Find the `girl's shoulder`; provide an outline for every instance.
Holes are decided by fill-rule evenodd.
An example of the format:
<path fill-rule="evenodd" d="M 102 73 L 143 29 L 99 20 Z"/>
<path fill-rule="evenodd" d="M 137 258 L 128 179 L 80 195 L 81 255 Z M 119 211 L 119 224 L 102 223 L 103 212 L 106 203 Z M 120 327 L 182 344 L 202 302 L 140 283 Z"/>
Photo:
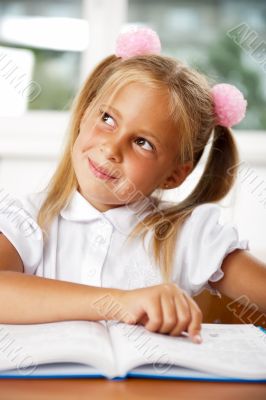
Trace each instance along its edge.
<path fill-rule="evenodd" d="M 191 223 L 196 221 L 199 223 L 206 224 L 210 224 L 216 222 L 223 221 L 223 211 L 222 206 L 216 203 L 206 203 L 198 205 L 193 209 L 193 210 L 191 214 L 188 219 L 189 219 Z"/>
<path fill-rule="evenodd" d="M 38 211 L 40 210 L 42 204 L 45 199 L 47 192 L 46 191 L 43 191 L 39 192 L 34 192 L 26 194 L 19 196 L 17 200 L 16 199 L 16 204 L 21 207 L 25 211 L 28 213 L 35 219 L 37 218 Z"/>
<path fill-rule="evenodd" d="M 42 232 L 36 221 L 37 214 L 39 205 L 43 198 L 44 194 L 39 194 L 20 195 L 16 196 L 9 194 L 6 190 L 1 190 L 0 199 L 0 230 L 13 245 L 18 252 L 23 262 L 25 272 L 30 273 L 34 273 L 42 258 L 43 250 L 43 237 Z"/>
<path fill-rule="evenodd" d="M 199 250 L 199 246 L 204 252 L 213 245 L 213 249 L 217 246 L 219 247 L 223 242 L 228 246 L 233 243 L 238 242 L 239 238 L 239 233 L 237 225 L 232 220 L 229 209 L 219 204 L 210 202 L 195 206 L 191 213 L 186 218 L 181 227 L 180 232 L 177 238 L 178 242 L 182 242 L 183 251 L 186 247 L 190 252 L 194 247 Z M 169 201 L 162 201 L 160 207 L 161 209 L 169 208 L 177 204 Z M 240 242 L 246 247 L 248 241 L 245 240 Z"/>
<path fill-rule="evenodd" d="M 223 212 L 222 206 L 216 203 L 206 203 L 195 206 L 190 215 L 186 218 L 184 225 L 188 225 L 197 220 L 198 222 L 202 221 L 204 223 L 212 222 L 216 219 L 217 220 L 223 219 Z M 159 210 L 165 210 L 177 205 L 178 204 L 172 201 L 162 200 L 158 203 Z"/>
<path fill-rule="evenodd" d="M 228 221 L 226 214 L 229 210 L 216 203 L 206 203 L 196 206 L 184 223 L 182 227 L 181 233 L 177 240 L 175 255 L 174 271 L 173 273 L 174 279 L 192 295 L 195 295 L 205 288 L 213 292 L 218 294 L 218 292 L 213 290 L 209 284 L 209 281 L 218 281 L 223 277 L 222 264 L 225 257 L 230 253 L 238 249 L 243 250 L 249 250 L 249 240 L 240 238 L 238 227 L 232 221 Z"/>
<path fill-rule="evenodd" d="M 2 219 L 5 218 L 11 221 L 11 220 L 19 222 L 20 221 L 33 219 L 34 220 L 36 219 L 38 211 L 45 196 L 45 192 L 32 193 L 28 194 L 17 195 L 11 194 L 4 189 L 0 189 L 0 214 Z"/>

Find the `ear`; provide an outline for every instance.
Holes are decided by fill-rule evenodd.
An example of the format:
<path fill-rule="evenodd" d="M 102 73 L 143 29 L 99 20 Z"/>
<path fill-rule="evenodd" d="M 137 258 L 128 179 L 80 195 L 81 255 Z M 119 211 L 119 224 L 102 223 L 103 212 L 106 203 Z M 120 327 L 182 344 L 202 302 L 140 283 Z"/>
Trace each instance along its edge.
<path fill-rule="evenodd" d="M 162 189 L 172 189 L 177 187 L 181 185 L 190 173 L 192 171 L 193 167 L 192 162 L 187 162 L 180 166 L 180 165 L 174 168 L 171 174 L 171 175 L 164 179 L 162 183 L 158 186 Z"/>

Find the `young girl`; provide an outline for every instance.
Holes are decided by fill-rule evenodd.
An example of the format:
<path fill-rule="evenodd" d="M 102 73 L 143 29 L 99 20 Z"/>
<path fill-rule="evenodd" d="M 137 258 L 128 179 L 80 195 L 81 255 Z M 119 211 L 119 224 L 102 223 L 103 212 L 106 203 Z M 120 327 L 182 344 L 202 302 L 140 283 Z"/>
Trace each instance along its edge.
<path fill-rule="evenodd" d="M 120 320 L 127 323 L 142 323 L 148 330 L 176 335 L 186 330 L 193 341 L 200 342 L 201 312 L 192 297 L 205 288 L 222 293 L 234 299 L 244 295 L 266 312 L 266 265 L 248 254 L 248 241 L 240 241 L 235 226 L 219 224 L 220 208 L 215 203 L 226 195 L 234 183 L 238 158 L 234 137 L 229 127 L 243 118 L 245 102 L 237 89 L 228 85 L 216 85 L 212 90 L 205 77 L 175 59 L 159 55 L 160 43 L 156 33 L 143 27 L 121 34 L 117 40 L 116 54 L 108 57 L 99 64 L 89 77 L 76 100 L 68 140 L 61 160 L 46 190 L 12 203 L 6 197 L 1 199 L 0 234 L 0 323 L 36 323 L 69 320 Z M 190 195 L 178 204 L 160 200 L 164 190 L 177 188 L 196 167 L 210 138 L 212 145 L 202 177 Z M 98 307 L 102 300 L 105 307 Z M 111 298 L 112 308 L 107 304 Z"/>

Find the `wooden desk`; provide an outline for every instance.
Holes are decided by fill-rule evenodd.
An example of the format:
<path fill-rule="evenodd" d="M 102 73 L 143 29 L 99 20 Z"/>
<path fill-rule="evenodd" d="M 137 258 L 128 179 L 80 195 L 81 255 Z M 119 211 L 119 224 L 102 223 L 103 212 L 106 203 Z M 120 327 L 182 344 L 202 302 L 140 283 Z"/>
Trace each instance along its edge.
<path fill-rule="evenodd" d="M 0 400 L 46 400 L 50 399 L 57 400 L 86 400 L 91 399 L 96 400 L 100 399 L 109 400 L 131 400 L 139 399 L 148 400 L 165 399 L 170 400 L 174 399 L 183 400 L 242 400 L 266 400 L 266 384 L 232 383 L 199 382 L 179 381 L 169 381 L 130 379 L 122 381 L 111 381 L 100 379 L 42 380 L 7 380 L 0 380 Z"/>

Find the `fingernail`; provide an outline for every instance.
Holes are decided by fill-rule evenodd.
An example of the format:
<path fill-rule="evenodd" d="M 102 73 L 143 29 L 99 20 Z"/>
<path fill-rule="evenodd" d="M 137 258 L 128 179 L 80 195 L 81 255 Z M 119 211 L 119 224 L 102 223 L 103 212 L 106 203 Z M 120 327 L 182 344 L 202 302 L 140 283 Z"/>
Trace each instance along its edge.
<path fill-rule="evenodd" d="M 200 335 L 198 333 L 196 336 L 195 334 L 192 338 L 192 341 L 195 343 L 202 343 L 202 339 Z"/>

